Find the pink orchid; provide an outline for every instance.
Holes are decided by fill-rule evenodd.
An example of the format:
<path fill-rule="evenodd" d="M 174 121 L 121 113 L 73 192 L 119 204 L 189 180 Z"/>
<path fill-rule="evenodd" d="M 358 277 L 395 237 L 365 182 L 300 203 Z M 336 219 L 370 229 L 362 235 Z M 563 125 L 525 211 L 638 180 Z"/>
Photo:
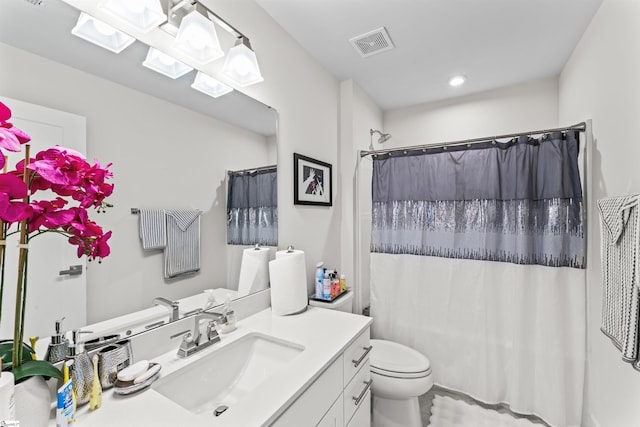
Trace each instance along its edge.
<path fill-rule="evenodd" d="M 16 152 L 20 151 L 21 145 L 27 143 L 31 138 L 25 132 L 15 127 L 8 121 L 11 117 L 11 110 L 4 104 L 0 101 L 0 147 L 9 151 Z M 0 154 L 0 168 L 4 167 L 5 161 L 4 156 Z"/>
<path fill-rule="evenodd" d="M 59 197 L 51 201 L 36 201 L 31 203 L 33 214 L 29 223 L 29 232 L 35 231 L 42 227 L 49 229 L 55 229 L 73 220 L 76 214 L 72 209 L 61 209 L 69 202 Z"/>
<path fill-rule="evenodd" d="M 83 156 L 79 152 L 61 147 L 57 146 L 38 153 L 35 160 L 26 167 L 35 172 L 43 178 L 53 184 L 66 186 L 71 185 L 77 185 L 80 179 L 80 173 L 87 163 Z"/>
<path fill-rule="evenodd" d="M 8 223 L 12 223 L 17 222 L 29 217 L 31 214 L 31 209 L 28 204 L 22 201 L 27 195 L 27 186 L 16 174 L 6 174 L 0 174 L 0 219 Z"/>

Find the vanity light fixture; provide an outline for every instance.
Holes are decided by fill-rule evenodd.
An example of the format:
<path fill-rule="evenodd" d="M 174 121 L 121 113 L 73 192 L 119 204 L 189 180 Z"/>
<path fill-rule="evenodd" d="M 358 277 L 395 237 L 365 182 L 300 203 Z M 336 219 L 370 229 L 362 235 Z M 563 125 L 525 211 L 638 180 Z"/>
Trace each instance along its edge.
<path fill-rule="evenodd" d="M 102 47 L 115 53 L 119 53 L 134 42 L 135 38 L 131 37 L 109 25 L 83 12 L 82 11 L 75 26 L 71 31 L 74 35 Z"/>
<path fill-rule="evenodd" d="M 150 47 L 145 60 L 142 65 L 173 79 L 177 79 L 194 69 L 155 48 Z"/>
<path fill-rule="evenodd" d="M 146 33 L 166 21 L 167 17 L 163 11 L 160 0 L 104 0 L 100 3 L 100 7 L 133 26 L 141 32 Z"/>
<path fill-rule="evenodd" d="M 255 53 L 252 49 L 248 37 L 240 36 L 237 40 L 234 47 L 229 50 L 222 71 L 228 78 L 239 86 L 243 87 L 260 82 L 264 80 L 261 74 Z"/>
<path fill-rule="evenodd" d="M 229 86 L 228 86 L 214 78 L 203 73 L 199 71 L 198 72 L 195 79 L 191 87 L 214 98 L 220 97 L 234 90 Z"/>
<path fill-rule="evenodd" d="M 216 98 L 235 89 L 263 81 L 256 55 L 251 46 L 249 38 L 203 4 L 201 0 L 87 0 L 79 3 L 80 15 L 77 25 L 72 30 L 73 34 L 116 53 L 120 52 L 136 40 L 126 33 L 134 34 L 150 47 L 143 65 L 176 80 L 195 68 L 199 72 L 191 87 Z M 221 29 L 229 33 L 236 39 L 235 45 L 230 48 L 223 64 L 210 66 L 211 62 L 224 56 L 217 31 Z"/>
<path fill-rule="evenodd" d="M 466 76 L 462 75 L 458 75 L 453 77 L 449 80 L 449 85 L 453 87 L 457 87 L 460 86 L 466 82 Z"/>
<path fill-rule="evenodd" d="M 204 16 L 195 9 L 182 19 L 175 40 L 175 45 L 187 55 L 197 62 L 204 64 L 222 57 L 224 53 L 221 48 L 213 22 Z"/>

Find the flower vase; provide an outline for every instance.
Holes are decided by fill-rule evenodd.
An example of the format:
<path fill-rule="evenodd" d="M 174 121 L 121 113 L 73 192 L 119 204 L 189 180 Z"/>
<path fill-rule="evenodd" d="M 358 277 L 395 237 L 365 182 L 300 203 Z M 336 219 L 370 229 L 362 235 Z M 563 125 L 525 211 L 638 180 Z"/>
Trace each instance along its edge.
<path fill-rule="evenodd" d="M 41 427 L 47 425 L 50 417 L 52 400 L 48 384 L 42 376 L 33 376 L 15 385 L 14 395 L 15 397 L 15 410 L 16 418 L 20 423 L 20 427 Z"/>

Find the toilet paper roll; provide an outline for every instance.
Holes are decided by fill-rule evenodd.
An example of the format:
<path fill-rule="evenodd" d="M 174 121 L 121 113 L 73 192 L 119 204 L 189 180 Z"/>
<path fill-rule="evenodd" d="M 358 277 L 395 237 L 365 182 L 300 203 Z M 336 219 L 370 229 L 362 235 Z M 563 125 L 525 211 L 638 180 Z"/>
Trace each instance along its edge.
<path fill-rule="evenodd" d="M 307 306 L 306 265 L 305 256 L 303 251 L 296 250 L 294 251 L 280 251 L 276 252 L 276 259 L 269 262 L 269 268 L 271 292 L 271 305 L 273 314 L 280 315 L 284 315 L 295 314 L 306 310 Z"/>
<path fill-rule="evenodd" d="M 259 248 L 248 248 L 243 251 L 238 286 L 238 296 L 243 296 L 263 289 L 267 289 L 269 284 L 269 266 L 268 266 L 270 250 L 264 246 Z"/>

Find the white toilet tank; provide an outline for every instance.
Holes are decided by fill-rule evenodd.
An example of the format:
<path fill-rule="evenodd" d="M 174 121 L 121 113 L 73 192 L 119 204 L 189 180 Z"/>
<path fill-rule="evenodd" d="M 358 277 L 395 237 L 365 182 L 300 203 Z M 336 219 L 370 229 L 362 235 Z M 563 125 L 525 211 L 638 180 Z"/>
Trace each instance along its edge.
<path fill-rule="evenodd" d="M 353 294 L 352 290 L 347 290 L 346 292 L 331 302 L 327 301 L 322 301 L 311 299 L 309 299 L 309 305 L 311 306 L 318 307 L 352 313 L 353 303 Z"/>

